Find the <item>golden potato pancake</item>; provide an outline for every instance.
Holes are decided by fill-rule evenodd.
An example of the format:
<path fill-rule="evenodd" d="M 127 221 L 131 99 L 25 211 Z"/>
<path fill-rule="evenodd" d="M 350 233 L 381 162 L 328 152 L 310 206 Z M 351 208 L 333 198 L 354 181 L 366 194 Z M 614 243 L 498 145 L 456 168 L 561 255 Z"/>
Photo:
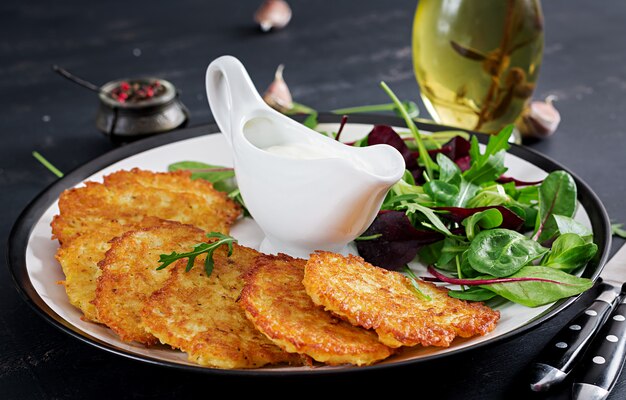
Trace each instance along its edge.
<path fill-rule="evenodd" d="M 58 202 L 60 213 L 53 219 L 52 226 L 53 238 L 57 238 L 62 245 L 89 231 L 109 229 L 113 225 L 138 223 L 145 216 L 152 216 L 194 225 L 208 232 L 214 231 L 228 233 L 230 227 L 240 214 L 240 207 L 225 194 L 214 189 L 209 182 L 201 180 L 192 180 L 190 171 L 182 171 L 158 173 L 134 169 L 130 171 L 119 171 L 104 177 L 103 183 L 93 182 L 86 182 L 84 186 L 67 190 L 62 193 Z"/>
<path fill-rule="evenodd" d="M 303 362 L 299 356 L 285 352 L 260 333 L 246 317 L 242 309 L 237 302 L 243 286 L 242 274 L 249 270 L 259 253 L 252 249 L 235 245 L 233 254 L 227 258 L 226 245 L 214 252 L 214 269 L 209 277 L 204 270 L 204 256 L 197 257 L 192 271 L 185 272 L 186 260 L 179 261 L 175 266 L 169 280 L 146 301 L 142 314 L 144 326 L 163 343 L 186 352 L 190 361 L 206 366 L 223 369 L 246 368 L 254 368 L 269 364 L 286 363 L 299 365 Z"/>
<path fill-rule="evenodd" d="M 305 354 L 317 361 L 332 365 L 351 364 L 360 366 L 374 363 L 390 356 L 394 351 L 381 343 L 374 332 L 366 330 L 339 319 L 313 302 L 306 292 L 302 283 L 306 261 L 281 254 L 277 256 L 261 256 L 256 259 L 254 269 L 245 275 L 245 285 L 241 295 L 240 303 L 249 319 L 253 322 L 254 326 L 280 347 L 291 353 Z"/>
<path fill-rule="evenodd" d="M 65 280 L 63 284 L 71 304 L 83 311 L 83 320 L 98 322 L 97 313 L 93 300 L 95 299 L 96 283 L 100 273 L 99 263 L 111 246 L 110 241 L 128 231 L 146 227 L 167 225 L 176 223 L 153 217 L 147 217 L 137 224 L 124 225 L 117 223 L 112 223 L 104 229 L 94 230 L 84 233 L 68 244 L 59 248 L 55 256 L 62 268 L 65 275 Z"/>
<path fill-rule="evenodd" d="M 213 202 L 214 189 L 211 183 L 202 179 L 191 180 L 191 172 L 182 170 L 164 173 L 156 173 L 136 168 L 129 171 L 127 170 L 120 170 L 105 176 L 103 180 L 104 185 L 109 187 L 139 184 L 145 187 L 162 189 L 175 192 L 200 194 L 205 197 L 208 202 Z"/>
<path fill-rule="evenodd" d="M 456 336 L 467 337 L 486 334 L 495 328 L 501 314 L 480 303 L 472 303 L 449 297 L 446 290 L 428 282 L 416 280 L 421 295 L 414 288 L 410 279 L 398 272 L 390 271 L 369 264 L 360 257 L 351 255 L 347 257 L 338 254 L 326 252 L 318 252 L 313 254 L 306 264 L 303 283 L 308 294 L 315 303 L 356 325 L 375 330 L 381 342 L 391 347 L 422 345 L 448 347 Z"/>
<path fill-rule="evenodd" d="M 159 341 L 144 329 L 140 314 L 146 300 L 154 291 L 160 288 L 170 275 L 170 268 L 158 270 L 160 254 L 190 251 L 195 245 L 206 240 L 203 230 L 192 226 L 179 223 L 173 223 L 163 226 L 141 229 L 127 232 L 113 240 L 104 258 L 99 264 L 101 273 L 97 280 L 94 303 L 99 321 L 105 324 L 121 337 L 123 341 L 135 341 L 149 345 L 154 344 Z"/>

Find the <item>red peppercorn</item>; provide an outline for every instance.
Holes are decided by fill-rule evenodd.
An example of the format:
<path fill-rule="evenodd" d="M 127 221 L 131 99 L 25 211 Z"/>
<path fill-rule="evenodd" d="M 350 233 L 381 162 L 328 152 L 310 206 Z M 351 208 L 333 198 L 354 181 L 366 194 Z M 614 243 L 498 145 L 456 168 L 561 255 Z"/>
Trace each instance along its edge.
<path fill-rule="evenodd" d="M 123 91 L 128 91 L 130 88 L 130 84 L 127 82 L 122 82 L 121 84 L 120 82 L 119 88 Z"/>

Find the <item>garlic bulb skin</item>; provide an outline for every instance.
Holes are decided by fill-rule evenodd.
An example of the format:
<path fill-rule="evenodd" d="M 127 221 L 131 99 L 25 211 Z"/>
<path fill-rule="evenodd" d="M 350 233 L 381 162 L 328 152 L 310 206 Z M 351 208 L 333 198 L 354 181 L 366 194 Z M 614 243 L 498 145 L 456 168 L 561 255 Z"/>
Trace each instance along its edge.
<path fill-rule="evenodd" d="M 261 5 L 254 15 L 254 19 L 259 25 L 262 31 L 266 32 L 272 29 L 282 29 L 290 22 L 292 15 L 291 8 L 285 0 L 265 0 Z"/>
<path fill-rule="evenodd" d="M 549 96 L 543 101 L 532 101 L 526 106 L 516 124 L 516 126 L 523 138 L 544 138 L 550 136 L 556 131 L 560 123 L 561 119 L 560 113 L 554 106 L 554 96 Z"/>
<path fill-rule="evenodd" d="M 269 86 L 263 95 L 263 100 L 273 108 L 283 113 L 289 112 L 294 106 L 292 96 L 288 87 L 283 78 L 284 65 L 282 64 L 276 69 L 274 81 Z"/>

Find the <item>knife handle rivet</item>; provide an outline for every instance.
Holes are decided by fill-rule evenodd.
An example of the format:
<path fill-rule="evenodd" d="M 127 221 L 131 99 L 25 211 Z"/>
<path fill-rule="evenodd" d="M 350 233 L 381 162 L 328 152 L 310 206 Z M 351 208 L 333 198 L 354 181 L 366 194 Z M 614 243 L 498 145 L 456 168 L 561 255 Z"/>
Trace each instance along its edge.
<path fill-rule="evenodd" d="M 558 342 L 554 345 L 558 348 L 563 349 L 568 347 L 568 344 L 564 342 Z"/>
<path fill-rule="evenodd" d="M 598 356 L 594 356 L 592 360 L 595 364 L 599 364 L 600 365 L 605 363 L 606 361 L 604 357 Z"/>
<path fill-rule="evenodd" d="M 579 325 L 573 325 L 569 326 L 569 329 L 574 331 L 578 331 L 581 330 L 581 326 Z"/>
<path fill-rule="evenodd" d="M 586 310 L 585 313 L 586 315 L 594 317 L 598 315 L 598 313 L 594 310 Z"/>
<path fill-rule="evenodd" d="M 626 320 L 626 318 L 622 315 L 617 314 L 619 315 L 613 315 L 613 320 L 618 321 L 622 321 Z"/>
<path fill-rule="evenodd" d="M 607 337 L 606 335 L 606 340 L 610 342 L 613 342 L 614 343 L 618 341 L 618 337 L 614 335 L 608 335 Z"/>

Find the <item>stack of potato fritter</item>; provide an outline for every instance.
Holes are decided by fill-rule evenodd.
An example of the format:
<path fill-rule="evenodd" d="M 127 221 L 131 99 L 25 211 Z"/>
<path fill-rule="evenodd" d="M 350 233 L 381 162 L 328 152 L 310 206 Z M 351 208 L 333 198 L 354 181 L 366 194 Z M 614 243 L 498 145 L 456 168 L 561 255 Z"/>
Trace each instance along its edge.
<path fill-rule="evenodd" d="M 205 232 L 227 233 L 241 211 L 239 206 L 204 180 L 192 180 L 188 172 L 156 173 L 134 169 L 106 175 L 102 183 L 87 182 L 85 186 L 65 191 L 59 199 L 60 212 L 52 222 L 53 235 L 61 244 L 56 256 L 66 276 L 64 284 L 71 304 L 82 310 L 85 320 L 106 324 L 124 341 L 154 345 L 160 342 L 187 353 L 190 361 L 214 368 L 254 368 L 272 364 L 311 365 L 316 362 L 332 365 L 369 365 L 389 357 L 401 346 L 449 346 L 455 336 L 467 337 L 484 334 L 494 329 L 500 314 L 483 305 L 450 298 L 443 289 L 422 281 L 412 282 L 402 274 L 377 268 L 356 257 L 322 252 L 314 253 L 308 261 L 281 254 L 276 256 L 265 255 L 237 244 L 229 257 L 225 245 L 215 251 L 213 272 L 207 277 L 203 267 L 206 255 L 197 257 L 193 268 L 187 273 L 187 260 L 181 260 L 165 269 L 157 270 L 159 255 L 189 251 L 199 243 L 208 241 Z"/>

